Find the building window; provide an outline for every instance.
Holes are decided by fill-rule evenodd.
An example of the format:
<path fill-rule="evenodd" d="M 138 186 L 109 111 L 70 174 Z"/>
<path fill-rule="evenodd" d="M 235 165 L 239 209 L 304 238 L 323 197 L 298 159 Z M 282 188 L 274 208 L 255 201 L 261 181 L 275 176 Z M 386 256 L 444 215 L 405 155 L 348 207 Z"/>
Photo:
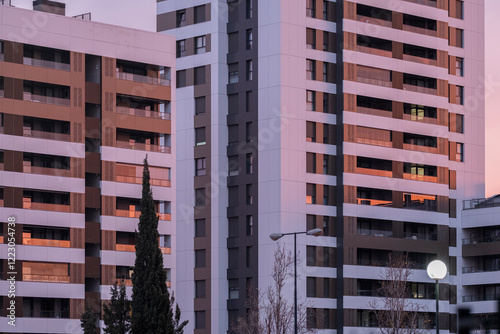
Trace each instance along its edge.
<path fill-rule="evenodd" d="M 195 113 L 196 115 L 203 114 L 206 112 L 206 97 L 204 96 L 200 97 L 195 98 Z"/>
<path fill-rule="evenodd" d="M 247 184 L 246 187 L 246 204 L 248 205 L 252 205 L 253 203 L 253 197 L 252 184 Z"/>
<path fill-rule="evenodd" d="M 176 72 L 176 78 L 177 88 L 179 88 L 186 87 L 187 83 L 186 76 L 187 78 L 187 74 L 186 70 L 180 70 Z"/>
<path fill-rule="evenodd" d="M 315 29 L 307 28 L 306 31 L 306 48 L 309 49 L 316 49 L 316 31 Z"/>
<path fill-rule="evenodd" d="M 252 266 L 251 255 L 252 251 L 252 247 L 251 246 L 247 246 L 246 249 L 246 267 L 249 268 Z"/>
<path fill-rule="evenodd" d="M 229 292 L 229 299 L 239 299 L 239 284 L 238 279 L 230 279 L 228 280 Z"/>
<path fill-rule="evenodd" d="M 206 327 L 206 311 L 195 311 L 195 329 L 205 329 Z"/>
<path fill-rule="evenodd" d="M 252 174 L 253 172 L 253 158 L 252 153 L 247 153 L 246 156 L 246 173 L 248 174 Z"/>
<path fill-rule="evenodd" d="M 317 281 L 316 277 L 307 277 L 306 284 L 306 289 L 307 297 L 316 297 L 316 281 Z"/>
<path fill-rule="evenodd" d="M 200 5 L 202 6 L 198 6 L 194 7 L 194 22 L 195 24 L 204 22 L 206 21 L 205 16 L 205 5 Z"/>
<path fill-rule="evenodd" d="M 316 204 L 316 184 L 306 184 L 306 204 Z"/>
<path fill-rule="evenodd" d="M 204 249 L 200 249 L 202 250 L 195 250 L 195 268 L 201 268 L 206 266 L 206 250 Z"/>
<path fill-rule="evenodd" d="M 309 80 L 315 80 L 316 77 L 315 72 L 316 68 L 316 64 L 315 60 L 306 59 L 306 79 Z"/>
<path fill-rule="evenodd" d="M 323 20 L 328 20 L 328 1 L 323 1 Z"/>
<path fill-rule="evenodd" d="M 456 132 L 459 133 L 464 133 L 464 115 L 458 114 L 456 114 Z"/>
<path fill-rule="evenodd" d="M 203 219 L 196 219 L 195 222 L 195 237 L 205 237 L 206 235 L 206 221 L 203 217 Z"/>
<path fill-rule="evenodd" d="M 456 161 L 463 162 L 464 162 L 464 144 L 462 143 L 456 143 Z"/>
<path fill-rule="evenodd" d="M 461 19 L 465 18 L 464 17 L 464 2 L 461 0 L 456 0 L 456 18 Z"/>
<path fill-rule="evenodd" d="M 316 92 L 308 90 L 306 92 L 306 110 L 309 111 L 316 111 Z"/>
<path fill-rule="evenodd" d="M 201 54 L 206 52 L 206 36 L 204 35 L 195 38 L 195 54 Z"/>
<path fill-rule="evenodd" d="M 312 18 L 316 17 L 315 11 L 316 0 L 306 0 L 306 14 L 308 17 L 312 17 Z"/>
<path fill-rule="evenodd" d="M 230 84 L 234 84 L 239 82 L 239 76 L 238 63 L 233 63 L 228 65 L 229 83 Z"/>
<path fill-rule="evenodd" d="M 206 143 L 206 129 L 205 127 L 201 127 L 199 128 L 195 128 L 195 144 L 196 146 L 205 145 Z"/>
<path fill-rule="evenodd" d="M 206 189 L 204 188 L 197 188 L 199 189 L 195 189 L 195 206 L 205 206 L 206 204 Z"/>
<path fill-rule="evenodd" d="M 252 134 L 252 122 L 247 122 L 246 125 L 246 142 L 249 143 L 253 141 Z"/>
<path fill-rule="evenodd" d="M 329 63 L 325 62 L 323 62 L 323 82 L 329 82 L 328 73 L 329 67 Z"/>
<path fill-rule="evenodd" d="M 197 85 L 205 84 L 206 80 L 206 70 L 205 66 L 202 66 L 194 68 L 194 84 Z"/>
<path fill-rule="evenodd" d="M 253 60 L 248 60 L 246 63 L 246 77 L 247 81 L 249 81 L 253 80 Z"/>
<path fill-rule="evenodd" d="M 206 174 L 206 158 L 199 158 L 195 159 L 195 176 L 205 176 Z"/>
<path fill-rule="evenodd" d="M 176 46 L 177 52 L 177 58 L 183 57 L 187 55 L 186 48 L 186 40 L 181 40 L 177 41 L 177 48 Z"/>
<path fill-rule="evenodd" d="M 463 48 L 464 46 L 464 30 L 462 29 L 456 29 L 456 47 Z"/>
<path fill-rule="evenodd" d="M 458 86 L 457 84 L 456 89 L 456 103 L 462 105 L 464 104 L 464 87 L 462 86 Z"/>
<path fill-rule="evenodd" d="M 251 215 L 247 215 L 246 218 L 246 235 L 248 236 L 252 236 L 253 234 L 253 216 Z"/>
<path fill-rule="evenodd" d="M 177 27 L 181 27 L 186 25 L 186 10 L 184 9 L 182 10 L 178 10 L 176 14 L 177 23 Z"/>
<path fill-rule="evenodd" d="M 252 91 L 247 91 L 246 94 L 246 99 L 245 104 L 246 102 L 245 108 L 246 106 L 246 112 L 250 112 L 252 109 Z"/>
<path fill-rule="evenodd" d="M 464 76 L 464 59 L 459 57 L 456 57 L 456 75 L 463 76 Z"/>
<path fill-rule="evenodd" d="M 204 280 L 196 280 L 195 283 L 195 298 L 206 298 L 206 281 Z"/>
<path fill-rule="evenodd" d="M 246 17 L 247 19 L 251 19 L 253 16 L 253 0 L 246 0 Z"/>
<path fill-rule="evenodd" d="M 251 50 L 253 47 L 253 33 L 252 29 L 247 29 L 246 32 L 246 48 L 247 50 Z"/>

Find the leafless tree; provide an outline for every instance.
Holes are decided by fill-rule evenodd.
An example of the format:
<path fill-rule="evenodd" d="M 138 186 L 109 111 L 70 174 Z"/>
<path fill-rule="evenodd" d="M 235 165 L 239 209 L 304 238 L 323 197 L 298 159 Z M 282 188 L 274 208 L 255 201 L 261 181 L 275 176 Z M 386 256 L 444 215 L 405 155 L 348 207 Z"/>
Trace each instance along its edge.
<path fill-rule="evenodd" d="M 382 334 L 417 334 L 423 332 L 422 324 L 429 321 L 421 321 L 425 311 L 424 307 L 416 303 L 412 302 L 408 299 L 409 292 L 409 279 L 412 274 L 413 263 L 409 259 L 407 254 L 389 254 L 388 262 L 387 266 L 381 276 L 380 287 L 377 291 L 380 296 L 378 300 L 370 303 L 370 306 L 375 316 L 379 329 Z"/>
<path fill-rule="evenodd" d="M 264 293 L 255 288 L 249 287 L 247 302 L 248 311 L 246 317 L 240 317 L 232 327 L 232 331 L 239 334 L 284 334 L 293 333 L 294 329 L 294 307 L 293 300 L 287 299 L 284 295 L 284 290 L 285 284 L 290 284 L 289 279 L 293 277 L 294 258 L 291 251 L 287 250 L 278 244 L 278 248 L 273 255 L 275 259 L 272 272 L 273 283 Z M 307 327 L 307 306 L 304 301 L 299 301 L 297 306 L 298 314 L 298 333 L 312 333 L 316 330 Z"/>

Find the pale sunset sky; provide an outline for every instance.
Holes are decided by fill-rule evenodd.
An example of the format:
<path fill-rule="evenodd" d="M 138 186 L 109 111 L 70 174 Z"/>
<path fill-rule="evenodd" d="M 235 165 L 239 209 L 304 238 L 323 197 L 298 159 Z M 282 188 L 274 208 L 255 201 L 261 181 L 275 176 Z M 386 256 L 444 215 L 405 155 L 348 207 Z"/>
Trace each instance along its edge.
<path fill-rule="evenodd" d="M 500 193 L 500 179 L 497 175 L 497 166 L 500 166 L 500 63 L 499 59 L 500 55 L 500 0 L 485 0 L 486 54 L 486 135 L 486 197 Z M 156 0 L 61 0 L 67 4 L 67 15 L 71 16 L 88 12 L 92 12 L 92 20 L 107 23 L 127 26 L 145 30 L 156 31 Z M 32 0 L 12 0 L 12 5 L 19 7 L 32 8 Z"/>

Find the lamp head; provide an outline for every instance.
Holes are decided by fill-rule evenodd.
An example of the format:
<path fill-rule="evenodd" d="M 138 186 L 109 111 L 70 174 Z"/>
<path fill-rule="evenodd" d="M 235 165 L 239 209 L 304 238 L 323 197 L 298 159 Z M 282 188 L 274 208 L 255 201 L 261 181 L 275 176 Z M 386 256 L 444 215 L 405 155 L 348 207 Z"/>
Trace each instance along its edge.
<path fill-rule="evenodd" d="M 268 236 L 274 241 L 276 241 L 282 237 L 283 237 L 283 233 L 273 233 Z"/>
<path fill-rule="evenodd" d="M 309 230 L 306 233 L 307 235 L 318 236 L 322 234 L 322 229 L 318 228 L 313 229 Z"/>
<path fill-rule="evenodd" d="M 432 279 L 436 280 L 440 280 L 444 278 L 446 276 L 447 272 L 447 268 L 444 262 L 443 262 L 439 260 L 435 260 L 431 262 L 430 262 L 427 268 L 427 270 L 428 276 Z"/>

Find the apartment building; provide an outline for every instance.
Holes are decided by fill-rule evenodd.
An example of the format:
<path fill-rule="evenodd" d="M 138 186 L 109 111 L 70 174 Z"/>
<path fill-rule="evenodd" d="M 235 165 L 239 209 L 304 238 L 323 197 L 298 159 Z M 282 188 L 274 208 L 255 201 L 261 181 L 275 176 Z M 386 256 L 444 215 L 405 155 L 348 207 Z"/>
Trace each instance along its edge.
<path fill-rule="evenodd" d="M 277 244 L 269 239 L 269 233 L 304 231 L 318 227 L 324 231 L 321 237 L 298 235 L 299 267 L 298 297 L 308 302 L 309 327 L 318 327 L 324 333 L 370 333 L 376 330 L 368 309 L 389 252 L 408 252 L 416 266 L 411 284 L 412 297 L 432 315 L 435 310 L 434 285 L 424 270 L 432 259 L 444 260 L 450 271 L 440 286 L 440 330 L 455 333 L 457 321 L 456 310 L 462 290 L 458 288 L 461 278 L 457 230 L 461 227 L 456 205 L 464 199 L 484 197 L 484 127 L 484 2 L 480 0 L 334 0 L 226 0 L 192 0 L 186 1 L 160 0 L 157 4 L 157 31 L 175 36 L 177 43 L 177 98 L 179 109 L 178 134 L 177 243 L 177 258 L 184 268 L 177 270 L 177 297 L 193 333 L 225 333 L 237 318 L 246 316 L 248 286 L 265 290 L 271 283 L 270 273 Z M 291 236 L 279 240 L 293 250 Z M 292 284 L 287 284 L 287 295 L 293 296 Z"/>
<path fill-rule="evenodd" d="M 124 279 L 126 285 L 131 286 L 131 274 L 135 259 L 134 246 L 140 208 L 143 159 L 147 156 L 150 165 L 151 181 L 159 219 L 160 246 L 163 253 L 168 285 L 174 287 L 172 278 L 175 274 L 175 223 L 175 146 L 174 78 L 170 78 L 175 65 L 175 41 L 171 37 L 64 16 L 64 4 L 43 0 L 34 2 L 34 11 L 0 5 L 0 167 L 1 267 L 0 293 L 2 316 L 7 316 L 9 283 L 5 281 L 8 272 L 16 271 L 16 327 L 9 326 L 5 317 L 1 319 L 0 332 L 39 333 L 81 333 L 80 317 L 86 306 L 100 314 L 102 302 L 110 299 L 110 287 L 118 279 Z M 15 271 L 8 267 L 7 223 L 10 216 L 16 219 L 16 258 Z"/>

